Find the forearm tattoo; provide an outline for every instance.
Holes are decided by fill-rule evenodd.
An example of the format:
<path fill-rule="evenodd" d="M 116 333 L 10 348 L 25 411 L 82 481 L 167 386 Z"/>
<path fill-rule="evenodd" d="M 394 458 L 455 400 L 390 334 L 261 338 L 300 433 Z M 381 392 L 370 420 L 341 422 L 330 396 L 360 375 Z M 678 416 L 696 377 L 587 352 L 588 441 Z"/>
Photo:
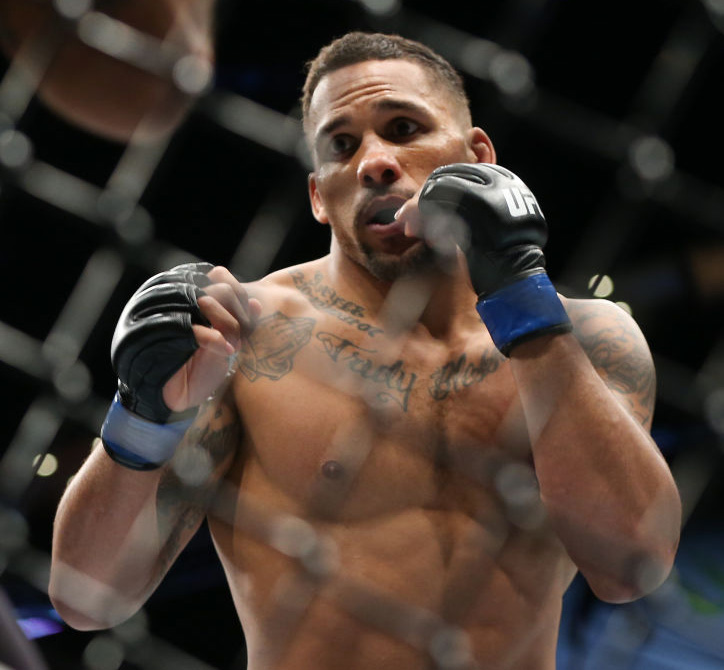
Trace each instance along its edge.
<path fill-rule="evenodd" d="M 212 430 L 211 422 L 193 426 L 187 433 L 177 455 L 167 467 L 159 483 L 157 494 L 157 517 L 160 537 L 165 538 L 160 558 L 161 575 L 173 561 L 178 553 L 184 536 L 193 531 L 205 517 L 224 472 L 240 440 L 240 426 L 236 421 Z M 217 409 L 213 419 L 221 419 L 221 410 Z"/>

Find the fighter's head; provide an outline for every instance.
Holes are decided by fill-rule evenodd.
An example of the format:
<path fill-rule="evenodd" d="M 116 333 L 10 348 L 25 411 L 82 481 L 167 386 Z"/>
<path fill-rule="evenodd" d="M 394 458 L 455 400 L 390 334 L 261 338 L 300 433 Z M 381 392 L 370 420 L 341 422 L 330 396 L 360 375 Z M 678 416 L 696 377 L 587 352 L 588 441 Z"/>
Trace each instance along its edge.
<path fill-rule="evenodd" d="M 310 139 L 310 111 L 312 96 L 322 78 L 343 67 L 366 61 L 396 59 L 408 60 L 422 66 L 435 81 L 445 87 L 450 94 L 453 101 L 459 105 L 459 110 L 467 123 L 471 123 L 468 99 L 461 76 L 448 61 L 422 43 L 393 34 L 369 33 L 356 31 L 345 34 L 321 49 L 316 58 L 307 63 L 307 75 L 301 100 L 305 132 Z"/>

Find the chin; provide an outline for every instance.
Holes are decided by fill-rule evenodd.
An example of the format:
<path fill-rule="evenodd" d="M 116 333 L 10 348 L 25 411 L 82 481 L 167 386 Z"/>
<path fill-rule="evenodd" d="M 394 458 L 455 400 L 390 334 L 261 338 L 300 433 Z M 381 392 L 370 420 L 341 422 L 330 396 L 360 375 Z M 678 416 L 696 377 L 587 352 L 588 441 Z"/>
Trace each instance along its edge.
<path fill-rule="evenodd" d="M 387 282 L 392 282 L 402 277 L 412 276 L 440 270 L 439 259 L 433 250 L 422 241 L 418 241 L 412 246 L 398 254 L 387 253 L 364 249 L 364 267 L 377 279 Z"/>

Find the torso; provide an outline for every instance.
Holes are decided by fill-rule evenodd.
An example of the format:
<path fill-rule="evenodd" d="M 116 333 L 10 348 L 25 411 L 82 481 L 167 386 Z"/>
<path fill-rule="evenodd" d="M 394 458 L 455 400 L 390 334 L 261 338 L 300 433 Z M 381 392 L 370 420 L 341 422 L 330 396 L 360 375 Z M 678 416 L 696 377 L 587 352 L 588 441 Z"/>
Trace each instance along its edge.
<path fill-rule="evenodd" d="M 235 492 L 228 517 L 210 519 L 211 531 L 230 583 L 246 637 L 250 670 L 388 670 L 436 668 L 435 653 L 451 653 L 440 630 L 465 631 L 475 662 L 459 668 L 553 670 L 562 594 L 576 571 L 546 523 L 536 491 L 530 451 L 512 374 L 474 313 L 455 330 L 455 339 L 434 337 L 422 328 L 394 339 L 366 308 L 330 286 L 321 260 L 299 267 L 255 287 L 264 307 L 259 325 L 237 358 L 232 394 L 243 424 L 244 439 L 228 477 Z M 307 556 L 289 556 L 307 545 Z M 302 518 L 306 525 L 285 520 Z"/>

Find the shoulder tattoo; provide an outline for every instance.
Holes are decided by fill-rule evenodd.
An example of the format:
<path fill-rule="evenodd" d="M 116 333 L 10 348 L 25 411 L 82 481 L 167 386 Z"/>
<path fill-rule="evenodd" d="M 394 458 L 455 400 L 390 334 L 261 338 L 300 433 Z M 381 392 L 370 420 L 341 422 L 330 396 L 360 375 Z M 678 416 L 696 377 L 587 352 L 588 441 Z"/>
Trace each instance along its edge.
<path fill-rule="evenodd" d="M 594 366 L 602 376 L 611 390 L 615 391 L 627 404 L 632 414 L 642 425 L 647 426 L 652 418 L 655 400 L 656 378 L 651 356 L 633 319 L 623 312 L 611 310 L 604 319 L 593 304 L 573 303 L 569 310 L 574 326 L 574 333 Z"/>

